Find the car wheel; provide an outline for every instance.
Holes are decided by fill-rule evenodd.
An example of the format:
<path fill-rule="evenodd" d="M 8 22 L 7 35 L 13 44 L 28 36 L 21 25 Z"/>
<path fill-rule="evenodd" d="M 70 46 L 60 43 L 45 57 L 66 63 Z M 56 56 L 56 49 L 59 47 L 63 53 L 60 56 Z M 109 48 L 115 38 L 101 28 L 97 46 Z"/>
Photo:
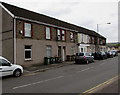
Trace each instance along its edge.
<path fill-rule="evenodd" d="M 21 75 L 21 71 L 22 70 L 18 69 L 14 71 L 13 76 L 16 77 L 20 77 Z"/>

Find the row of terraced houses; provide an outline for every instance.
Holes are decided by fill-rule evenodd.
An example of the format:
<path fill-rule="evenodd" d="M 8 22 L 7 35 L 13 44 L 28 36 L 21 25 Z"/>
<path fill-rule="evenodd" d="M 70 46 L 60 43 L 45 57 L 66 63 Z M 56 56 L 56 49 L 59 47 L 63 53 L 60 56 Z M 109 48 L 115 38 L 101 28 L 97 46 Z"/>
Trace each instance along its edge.
<path fill-rule="evenodd" d="M 69 55 L 73 55 L 78 52 L 86 52 L 105 51 L 106 49 L 106 38 L 102 36 L 94 31 L 85 28 L 72 24 L 66 22 L 47 16 L 37 13 L 21 8 L 5 3 L 1 2 L 0 5 L 0 51 L 0 55 L 4 56 L 5 57 L 15 64 L 19 64 L 28 66 L 34 64 L 43 64 L 44 62 L 44 57 L 49 57 L 60 56 L 62 60 L 62 61 L 66 61 L 66 56 Z"/>

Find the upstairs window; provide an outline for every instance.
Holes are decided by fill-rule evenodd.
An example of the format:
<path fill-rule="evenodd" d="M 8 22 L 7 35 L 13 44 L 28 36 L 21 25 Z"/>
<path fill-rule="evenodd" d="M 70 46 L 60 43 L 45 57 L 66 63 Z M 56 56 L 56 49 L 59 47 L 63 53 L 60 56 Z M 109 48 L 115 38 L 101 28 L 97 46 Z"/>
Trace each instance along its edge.
<path fill-rule="evenodd" d="M 24 32 L 25 30 L 24 36 L 27 37 L 31 37 L 32 35 L 31 36 L 32 32 L 32 25 L 28 23 L 24 23 Z"/>
<path fill-rule="evenodd" d="M 66 31 L 62 30 L 62 40 L 65 41 L 65 32 Z"/>
<path fill-rule="evenodd" d="M 51 39 L 50 28 L 51 27 L 46 27 L 46 39 Z"/>
<path fill-rule="evenodd" d="M 59 29 L 57 29 L 57 40 L 61 40 L 61 33 Z"/>
<path fill-rule="evenodd" d="M 90 43 L 90 36 L 88 36 L 88 40 L 87 43 Z"/>
<path fill-rule="evenodd" d="M 94 45 L 94 37 L 92 37 L 92 42 Z"/>
<path fill-rule="evenodd" d="M 82 39 L 81 38 L 82 42 L 81 40 L 82 44 L 84 41 L 83 42 L 84 38 L 82 37 L 84 37 L 82 33 L 81 37 Z"/>
<path fill-rule="evenodd" d="M 73 32 L 70 32 L 70 39 L 73 43 L 74 39 L 74 35 Z"/>

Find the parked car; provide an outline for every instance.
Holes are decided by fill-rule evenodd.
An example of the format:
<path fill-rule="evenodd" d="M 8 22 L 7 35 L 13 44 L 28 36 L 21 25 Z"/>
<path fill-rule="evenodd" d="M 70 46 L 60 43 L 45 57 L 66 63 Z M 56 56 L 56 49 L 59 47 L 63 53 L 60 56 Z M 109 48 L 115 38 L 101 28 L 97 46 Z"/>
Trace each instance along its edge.
<path fill-rule="evenodd" d="M 90 62 L 94 62 L 94 57 L 90 54 L 92 53 L 84 52 L 79 52 L 81 53 L 76 53 L 75 60 L 76 65 L 77 64 L 82 63 L 87 63 L 88 64 Z"/>
<path fill-rule="evenodd" d="M 112 53 L 114 57 L 117 56 L 118 56 L 118 51 L 116 50 L 111 50 Z"/>
<path fill-rule="evenodd" d="M 110 58 L 114 57 L 112 52 L 111 51 L 107 51 L 106 53 L 108 58 Z"/>
<path fill-rule="evenodd" d="M 0 72 L 2 72 L 0 75 L 0 77 L 5 76 L 12 75 L 16 77 L 22 76 L 21 75 L 23 72 L 23 67 L 22 66 L 13 64 L 5 58 L 1 56 L 0 57 Z"/>
<path fill-rule="evenodd" d="M 94 55 L 94 59 L 98 60 L 101 59 L 107 59 L 107 54 L 105 52 L 99 51 L 101 52 L 95 52 Z"/>

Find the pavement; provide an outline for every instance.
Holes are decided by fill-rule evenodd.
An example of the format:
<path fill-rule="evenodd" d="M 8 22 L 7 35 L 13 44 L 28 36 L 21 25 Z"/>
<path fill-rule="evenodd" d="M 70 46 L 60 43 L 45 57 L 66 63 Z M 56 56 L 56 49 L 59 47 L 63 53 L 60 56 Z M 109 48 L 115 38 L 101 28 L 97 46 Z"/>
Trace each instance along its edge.
<path fill-rule="evenodd" d="M 58 63 L 45 65 L 35 65 L 28 67 L 24 67 L 24 71 L 23 75 L 27 75 L 32 73 L 43 72 L 47 70 L 54 69 L 55 68 L 59 68 L 65 66 L 71 65 L 75 63 L 75 61 L 68 61 L 66 62 Z"/>

